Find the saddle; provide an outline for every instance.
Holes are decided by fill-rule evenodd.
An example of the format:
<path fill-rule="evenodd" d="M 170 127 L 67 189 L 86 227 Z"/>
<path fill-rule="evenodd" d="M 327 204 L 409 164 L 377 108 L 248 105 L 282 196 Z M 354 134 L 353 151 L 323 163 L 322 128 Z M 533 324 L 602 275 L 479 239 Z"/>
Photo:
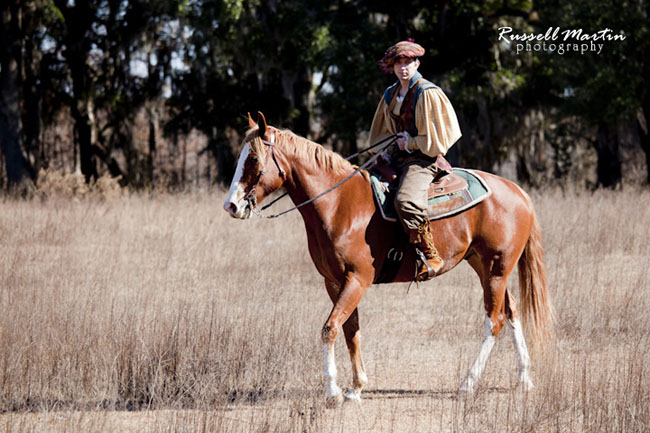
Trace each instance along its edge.
<path fill-rule="evenodd" d="M 468 187 L 467 180 L 454 172 L 448 173 L 443 173 L 435 178 L 429 186 L 427 198 L 432 199 L 440 196 L 452 194 L 462 190 Z M 396 170 L 388 164 L 381 158 L 379 158 L 371 170 L 380 174 L 384 181 L 388 183 L 391 186 L 396 186 L 398 176 Z"/>
<path fill-rule="evenodd" d="M 444 195 L 452 194 L 463 190 L 468 187 L 468 182 L 461 176 L 452 172 L 441 177 L 437 177 L 429 186 L 427 199 L 432 199 Z"/>
<path fill-rule="evenodd" d="M 469 209 L 491 195 L 491 191 L 488 185 L 478 173 L 460 168 L 453 168 L 449 166 L 445 170 L 448 174 L 437 176 L 429 186 L 428 193 L 428 207 L 427 211 L 429 220 L 437 220 L 456 215 Z M 381 215 L 385 220 L 397 222 L 397 214 L 394 207 L 394 197 L 397 186 L 397 172 L 387 164 L 375 164 L 371 170 L 370 179 L 374 198 Z M 388 252 L 387 257 L 376 282 L 392 282 L 399 271 L 406 248 L 404 241 L 395 241 Z"/>
<path fill-rule="evenodd" d="M 429 220 L 440 219 L 458 214 L 474 206 L 492 194 L 491 190 L 478 173 L 460 168 L 454 168 L 451 173 L 437 176 L 429 186 L 428 193 L 428 206 L 427 211 Z M 397 174 L 393 168 L 384 163 L 375 165 L 370 177 L 374 196 L 383 218 L 390 221 L 397 221 L 397 216 L 394 206 L 394 195 L 397 188 Z"/>

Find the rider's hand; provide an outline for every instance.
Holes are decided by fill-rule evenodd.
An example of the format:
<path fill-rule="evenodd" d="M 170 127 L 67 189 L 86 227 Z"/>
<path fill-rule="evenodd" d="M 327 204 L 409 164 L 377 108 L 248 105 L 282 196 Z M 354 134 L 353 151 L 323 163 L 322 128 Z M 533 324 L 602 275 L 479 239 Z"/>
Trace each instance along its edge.
<path fill-rule="evenodd" d="M 397 137 L 397 144 L 400 150 L 409 152 L 410 153 L 408 149 L 407 148 L 409 139 L 409 135 L 407 131 L 397 132 L 398 139 Z"/>

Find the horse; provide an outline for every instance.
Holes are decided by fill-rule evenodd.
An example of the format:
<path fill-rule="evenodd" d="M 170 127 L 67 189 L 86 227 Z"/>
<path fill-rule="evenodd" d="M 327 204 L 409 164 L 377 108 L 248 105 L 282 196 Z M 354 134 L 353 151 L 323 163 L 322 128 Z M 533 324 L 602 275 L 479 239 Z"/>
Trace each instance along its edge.
<path fill-rule="evenodd" d="M 329 405 L 336 406 L 347 400 L 360 401 L 362 388 L 368 381 L 361 352 L 358 304 L 369 287 L 376 283 L 413 281 L 417 258 L 413 248 L 407 243 L 399 268 L 390 281 L 380 281 L 390 248 L 405 237 L 399 224 L 382 219 L 374 200 L 368 173 L 356 167 L 337 154 L 291 132 L 268 126 L 261 111 L 256 122 L 248 115 L 250 129 L 246 133 L 228 194 L 223 207 L 233 218 L 248 219 L 258 204 L 278 189 L 284 188 L 304 219 L 311 259 L 322 277 L 333 307 L 321 330 L 324 360 L 325 397 Z M 512 331 L 512 342 L 517 355 L 518 383 L 525 391 L 534 388 L 530 373 L 530 360 L 521 322 L 537 346 L 542 347 L 551 337 L 553 311 L 547 284 L 540 228 L 529 196 L 516 184 L 493 174 L 479 172 L 493 192 L 488 198 L 456 216 L 430 221 L 431 231 L 445 265 L 435 276 L 446 273 L 465 259 L 478 275 L 482 286 L 485 312 L 483 339 L 478 354 L 457 391 L 465 395 L 473 393 L 498 335 L 507 322 Z M 352 366 L 353 385 L 345 394 L 336 382 L 337 372 L 333 344 L 342 326 Z M 515 300 L 506 287 L 508 278 L 518 265 L 522 321 Z M 313 198 L 341 182 L 348 176 L 347 181 L 311 202 Z"/>

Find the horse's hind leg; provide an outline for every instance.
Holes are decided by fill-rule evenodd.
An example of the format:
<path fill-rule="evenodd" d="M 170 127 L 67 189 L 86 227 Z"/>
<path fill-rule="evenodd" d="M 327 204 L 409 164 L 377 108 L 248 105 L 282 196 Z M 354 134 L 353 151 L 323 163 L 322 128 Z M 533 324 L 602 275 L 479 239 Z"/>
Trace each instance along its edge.
<path fill-rule="evenodd" d="M 352 366 L 353 378 L 353 388 L 346 393 L 345 398 L 349 400 L 360 401 L 360 397 L 362 388 L 368 381 L 361 353 L 360 344 L 359 322 L 358 317 L 358 311 L 357 308 L 343 325 L 344 332 Z"/>
<path fill-rule="evenodd" d="M 510 327 L 512 331 L 512 340 L 514 348 L 517 354 L 517 358 L 519 378 L 519 382 L 525 391 L 533 389 L 533 384 L 529 376 L 530 363 L 530 359 L 517 309 L 516 303 L 513 297 L 506 290 L 505 307 L 506 316 Z"/>
<path fill-rule="evenodd" d="M 475 260 L 469 260 L 470 265 L 475 269 L 480 276 L 484 292 L 484 301 L 487 314 L 484 323 L 484 331 L 483 340 L 480 347 L 478 355 L 470 368 L 466 378 L 459 388 L 459 392 L 466 393 L 473 393 L 487 362 L 487 360 L 494 345 L 497 337 L 505 323 L 505 313 L 504 315 L 507 278 L 510 270 L 505 269 L 500 259 L 495 257 L 487 266 L 483 266 Z"/>
<path fill-rule="evenodd" d="M 489 315 L 485 317 L 484 328 L 484 333 L 483 340 L 480 347 L 479 352 L 468 372 L 467 376 L 460 386 L 458 392 L 472 394 L 475 390 L 476 384 L 480 378 L 489 356 L 495 343 L 498 332 L 495 332 L 495 328 L 494 323 Z"/>

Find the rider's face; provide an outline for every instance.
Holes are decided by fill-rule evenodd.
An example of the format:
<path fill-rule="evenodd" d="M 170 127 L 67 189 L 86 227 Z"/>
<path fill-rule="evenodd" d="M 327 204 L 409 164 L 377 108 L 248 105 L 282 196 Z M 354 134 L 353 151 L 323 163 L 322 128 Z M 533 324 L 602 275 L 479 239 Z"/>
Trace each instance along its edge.
<path fill-rule="evenodd" d="M 418 68 L 420 63 L 418 59 L 416 59 L 405 57 L 401 57 L 396 60 L 393 66 L 394 72 L 398 79 L 402 81 L 410 81 L 415 74 Z"/>

